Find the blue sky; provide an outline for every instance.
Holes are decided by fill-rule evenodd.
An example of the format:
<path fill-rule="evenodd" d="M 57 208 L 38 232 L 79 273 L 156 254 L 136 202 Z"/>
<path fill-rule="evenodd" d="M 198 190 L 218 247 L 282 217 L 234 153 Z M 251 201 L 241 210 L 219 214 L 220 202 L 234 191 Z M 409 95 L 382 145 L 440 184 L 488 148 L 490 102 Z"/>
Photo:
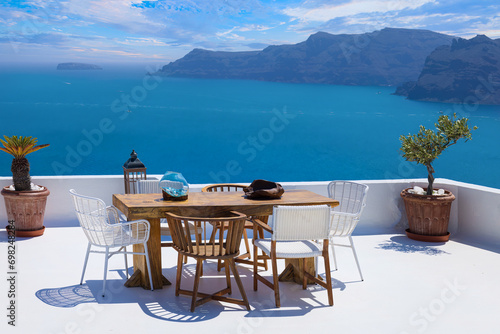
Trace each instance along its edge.
<path fill-rule="evenodd" d="M 210 0 L 204 1 L 184 0 L 176 1 L 164 0 L 150 1 L 128 0 L 35 0 L 31 1 L 1 1 L 0 6 L 0 56 L 3 62 L 22 62 L 26 63 L 75 61 L 99 63 L 114 62 L 164 63 L 176 60 L 195 48 L 228 51 L 244 51 L 259 50 L 269 45 L 299 43 L 316 31 L 325 31 L 333 34 L 370 32 L 387 27 L 426 29 L 466 38 L 481 34 L 500 39 L 500 2 L 496 0 L 332 0 Z"/>

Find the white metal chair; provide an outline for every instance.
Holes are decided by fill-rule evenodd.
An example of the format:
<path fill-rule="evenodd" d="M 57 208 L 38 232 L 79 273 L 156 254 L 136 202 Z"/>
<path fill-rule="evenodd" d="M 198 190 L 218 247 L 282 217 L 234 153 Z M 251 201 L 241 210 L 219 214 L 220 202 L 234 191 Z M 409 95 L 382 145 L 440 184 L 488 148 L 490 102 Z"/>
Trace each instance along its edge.
<path fill-rule="evenodd" d="M 146 257 L 151 289 L 153 291 L 153 287 L 147 243 L 150 233 L 150 226 L 148 221 L 144 220 L 140 220 L 125 222 L 120 220 L 118 210 L 114 207 L 108 206 L 100 199 L 77 194 L 75 190 L 71 188 L 70 193 L 73 199 L 76 214 L 80 224 L 88 240 L 88 245 L 82 274 L 80 284 L 83 284 L 84 276 L 90 253 L 99 253 L 105 255 L 103 289 L 102 296 L 105 296 L 106 281 L 108 265 L 108 261 L 111 256 L 118 254 L 124 254 L 125 262 L 125 270 L 128 279 L 128 269 L 127 254 L 144 255 Z M 142 244 L 144 248 L 144 252 L 127 252 L 127 245 Z M 100 249 L 104 248 L 104 250 L 92 250 L 93 247 Z M 118 248 L 118 250 L 111 251 L 112 248 Z"/>
<path fill-rule="evenodd" d="M 303 273 L 303 289 L 307 289 L 307 278 L 327 289 L 329 305 L 333 305 L 333 294 L 328 252 L 330 217 L 330 207 L 326 205 L 315 205 L 313 206 L 274 206 L 272 220 L 270 226 L 257 219 L 253 220 L 255 224 L 253 242 L 255 255 L 258 247 L 271 259 L 273 276 L 273 283 L 258 274 L 256 262 L 254 262 L 254 269 L 253 278 L 255 291 L 257 290 L 258 280 L 274 290 L 276 307 L 280 307 L 279 285 L 276 259 L 291 258 L 304 258 Z M 305 258 L 318 257 L 324 257 L 326 281 L 320 279 L 306 271 Z M 260 227 L 272 234 L 270 239 L 266 238 L 257 239 L 257 230 Z M 323 245 L 315 240 L 323 240 Z"/>
<path fill-rule="evenodd" d="M 339 201 L 340 205 L 331 209 L 331 215 L 330 244 L 333 256 L 335 269 L 337 269 L 337 264 L 334 250 L 334 246 L 348 247 L 351 248 L 354 256 L 361 279 L 364 280 L 359 263 L 352 238 L 352 234 L 359 221 L 362 212 L 366 204 L 366 196 L 369 189 L 367 185 L 355 182 L 347 181 L 331 181 L 328 186 L 328 196 Z M 343 237 L 348 239 L 349 244 L 334 243 L 333 239 L 337 237 Z"/>

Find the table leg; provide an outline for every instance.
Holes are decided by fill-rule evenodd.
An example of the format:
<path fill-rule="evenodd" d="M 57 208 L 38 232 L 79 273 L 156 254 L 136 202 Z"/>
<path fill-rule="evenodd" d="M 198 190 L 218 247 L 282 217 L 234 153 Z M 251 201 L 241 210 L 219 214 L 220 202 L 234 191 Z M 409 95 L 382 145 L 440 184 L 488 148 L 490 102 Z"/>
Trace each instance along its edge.
<path fill-rule="evenodd" d="M 165 285 L 170 285 L 171 283 L 162 275 L 161 254 L 161 242 L 160 219 L 149 219 L 150 225 L 150 237 L 147 243 L 150 262 L 153 285 L 154 289 L 161 289 Z M 146 260 L 145 256 L 141 255 L 133 255 L 134 270 L 134 274 L 129 278 L 125 284 L 126 287 L 132 287 L 141 286 L 145 289 L 150 289 L 149 279 Z M 144 252 L 144 248 L 142 244 L 137 244 L 133 246 L 134 252 Z"/>
<path fill-rule="evenodd" d="M 285 259 L 285 263 L 286 267 L 284 271 L 279 275 L 279 280 L 286 282 L 294 282 L 298 284 L 303 284 L 303 260 L 305 260 L 301 258 L 299 259 Z M 315 276 L 315 258 L 305 258 L 306 267 L 306 271 L 310 273 L 311 275 Z M 315 282 L 308 279 L 307 284 L 312 284 Z"/>

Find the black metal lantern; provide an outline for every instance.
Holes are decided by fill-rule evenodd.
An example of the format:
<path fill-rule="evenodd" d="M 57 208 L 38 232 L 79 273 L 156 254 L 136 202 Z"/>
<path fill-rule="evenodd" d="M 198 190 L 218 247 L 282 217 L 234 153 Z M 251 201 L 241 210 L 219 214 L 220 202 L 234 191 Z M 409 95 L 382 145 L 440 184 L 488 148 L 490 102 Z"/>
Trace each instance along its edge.
<path fill-rule="evenodd" d="M 137 158 L 137 154 L 134 149 L 131 154 L 129 159 L 124 163 L 123 168 L 124 174 L 125 194 L 134 194 L 138 192 L 137 184 L 139 180 L 146 180 L 146 168 L 144 164 Z"/>

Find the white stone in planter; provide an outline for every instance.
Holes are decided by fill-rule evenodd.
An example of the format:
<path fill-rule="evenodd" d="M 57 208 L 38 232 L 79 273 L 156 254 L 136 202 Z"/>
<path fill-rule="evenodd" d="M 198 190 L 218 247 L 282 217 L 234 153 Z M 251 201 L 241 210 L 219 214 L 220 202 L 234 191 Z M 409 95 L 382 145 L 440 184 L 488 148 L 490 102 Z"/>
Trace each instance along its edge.
<path fill-rule="evenodd" d="M 31 184 L 31 191 L 41 191 L 45 189 L 45 187 L 36 185 L 32 183 Z M 15 191 L 14 185 L 9 185 L 11 186 L 7 187 L 8 190 Z"/>
<path fill-rule="evenodd" d="M 422 188 L 418 186 L 414 186 L 413 189 L 408 190 L 409 193 L 420 195 L 426 195 L 426 191 Z M 445 194 L 445 190 L 443 189 L 439 189 L 437 190 L 433 190 L 433 195 L 438 196 L 444 196 Z"/>

